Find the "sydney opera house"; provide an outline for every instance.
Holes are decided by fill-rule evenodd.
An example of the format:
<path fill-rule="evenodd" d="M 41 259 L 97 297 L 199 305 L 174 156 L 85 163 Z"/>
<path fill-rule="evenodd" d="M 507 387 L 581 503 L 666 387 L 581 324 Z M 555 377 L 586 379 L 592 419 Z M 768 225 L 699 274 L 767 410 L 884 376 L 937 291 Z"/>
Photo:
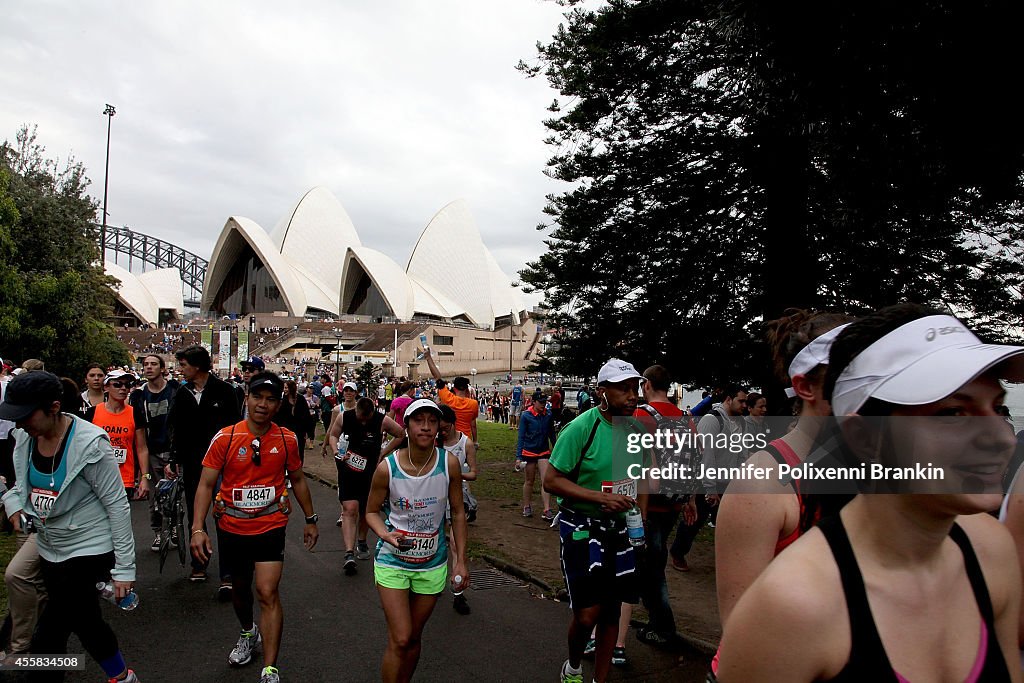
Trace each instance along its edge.
<path fill-rule="evenodd" d="M 485 244 L 465 202 L 456 200 L 438 211 L 421 232 L 404 267 L 380 251 L 364 246 L 348 214 L 330 191 L 319 187 L 308 190 L 269 233 L 251 219 L 233 215 L 226 220 L 206 267 L 199 307 L 202 318 L 234 321 L 229 326 L 290 329 L 294 332 L 251 349 L 265 355 L 345 360 L 341 356 L 392 361 L 398 374 L 413 369 L 420 335 L 427 335 L 436 350 L 440 367 L 457 373 L 492 372 L 524 367 L 539 352 L 543 333 Z M 108 261 L 106 271 L 119 281 L 115 323 L 148 326 L 179 318 L 184 311 L 181 280 L 176 269 L 163 269 L 136 274 Z"/>
<path fill-rule="evenodd" d="M 524 303 L 485 245 L 464 201 L 454 201 L 439 211 L 422 231 L 404 268 L 381 252 L 363 245 L 351 220 L 338 200 L 327 190 L 317 187 L 304 194 L 269 234 L 254 221 L 238 216 L 229 217 L 214 248 L 204 282 L 201 310 L 218 315 L 282 314 L 311 317 L 347 317 L 367 322 L 439 322 L 462 323 L 488 330 L 511 319 L 517 325 Z"/>

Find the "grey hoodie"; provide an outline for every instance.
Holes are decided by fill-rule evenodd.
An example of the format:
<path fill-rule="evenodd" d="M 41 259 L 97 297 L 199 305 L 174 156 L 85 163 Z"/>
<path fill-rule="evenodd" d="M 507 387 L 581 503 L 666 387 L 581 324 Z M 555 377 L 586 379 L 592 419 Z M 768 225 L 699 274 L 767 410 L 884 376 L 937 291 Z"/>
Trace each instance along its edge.
<path fill-rule="evenodd" d="M 113 580 L 135 581 L 135 548 L 128 501 L 108 436 L 104 430 L 78 417 L 64 413 L 73 420 L 64 456 L 67 474 L 45 521 L 41 520 L 30 500 L 29 471 L 31 438 L 24 430 L 16 429 L 11 433 L 17 441 L 13 455 L 17 484 L 2 497 L 9 516 L 21 511 L 35 524 L 39 551 L 42 558 L 51 562 L 62 562 L 74 557 L 114 553 L 115 565 L 111 573 Z"/>

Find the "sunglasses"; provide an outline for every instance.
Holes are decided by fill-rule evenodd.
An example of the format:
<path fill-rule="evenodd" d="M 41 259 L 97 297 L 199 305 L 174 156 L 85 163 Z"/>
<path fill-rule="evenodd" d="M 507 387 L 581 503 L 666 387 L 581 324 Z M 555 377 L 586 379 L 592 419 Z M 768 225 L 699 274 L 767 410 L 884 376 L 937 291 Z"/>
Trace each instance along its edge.
<path fill-rule="evenodd" d="M 257 437 L 252 440 L 251 445 L 252 451 L 252 455 L 251 462 L 257 466 L 261 466 L 260 445 L 260 439 Z"/>
<path fill-rule="evenodd" d="M 130 388 L 132 384 L 125 382 L 116 381 L 112 381 L 107 384 L 111 387 L 116 388 Z"/>

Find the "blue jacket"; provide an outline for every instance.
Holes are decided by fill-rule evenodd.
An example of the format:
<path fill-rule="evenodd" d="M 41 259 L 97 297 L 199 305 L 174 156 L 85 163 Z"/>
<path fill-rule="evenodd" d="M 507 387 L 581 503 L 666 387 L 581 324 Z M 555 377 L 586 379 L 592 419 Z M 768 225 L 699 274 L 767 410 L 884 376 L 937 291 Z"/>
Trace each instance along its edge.
<path fill-rule="evenodd" d="M 518 441 L 516 451 L 516 457 L 521 459 L 523 448 L 533 453 L 541 453 L 545 451 L 549 451 L 553 443 L 551 426 L 552 422 L 552 413 L 547 409 L 543 415 L 534 414 L 532 407 L 521 413 L 519 421 Z"/>
<path fill-rule="evenodd" d="M 25 431 L 17 429 L 12 433 L 16 441 L 13 459 L 18 482 L 3 498 L 9 514 L 21 510 L 36 524 L 39 555 L 50 562 L 62 562 L 75 557 L 114 552 L 115 565 L 111 573 L 113 580 L 135 581 L 135 548 L 128 501 L 120 474 L 108 436 L 104 430 L 75 416 L 71 416 L 73 421 L 65 452 L 66 476 L 45 522 L 40 519 L 30 499 L 29 468 L 31 439 Z"/>

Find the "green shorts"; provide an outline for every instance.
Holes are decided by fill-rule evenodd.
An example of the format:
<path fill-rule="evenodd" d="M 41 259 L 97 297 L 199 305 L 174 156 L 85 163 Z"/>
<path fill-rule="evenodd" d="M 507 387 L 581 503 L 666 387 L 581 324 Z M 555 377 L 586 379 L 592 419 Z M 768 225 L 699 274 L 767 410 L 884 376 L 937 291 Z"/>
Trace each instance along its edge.
<path fill-rule="evenodd" d="M 432 595 L 444 592 L 446 587 L 448 568 L 446 564 L 429 570 L 416 571 L 383 565 L 374 564 L 374 574 L 376 583 L 382 587 L 400 590 L 409 590 L 413 593 L 425 595 Z"/>

